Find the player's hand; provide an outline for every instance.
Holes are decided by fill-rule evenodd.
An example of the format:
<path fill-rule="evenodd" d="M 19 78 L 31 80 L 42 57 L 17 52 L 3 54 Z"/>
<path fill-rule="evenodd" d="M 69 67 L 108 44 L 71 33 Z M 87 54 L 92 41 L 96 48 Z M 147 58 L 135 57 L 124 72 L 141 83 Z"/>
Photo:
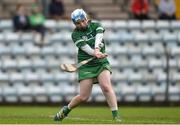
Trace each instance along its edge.
<path fill-rule="evenodd" d="M 99 48 L 95 48 L 94 52 L 94 56 L 99 59 L 107 57 L 107 54 L 100 52 Z"/>

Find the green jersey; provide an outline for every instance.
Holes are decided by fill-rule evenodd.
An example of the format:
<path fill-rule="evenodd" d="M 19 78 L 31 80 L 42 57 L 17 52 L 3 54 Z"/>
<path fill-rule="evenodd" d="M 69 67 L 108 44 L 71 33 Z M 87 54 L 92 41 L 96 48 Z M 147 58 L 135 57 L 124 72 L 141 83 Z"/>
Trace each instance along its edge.
<path fill-rule="evenodd" d="M 78 62 L 80 62 L 87 59 L 91 58 L 92 56 L 88 54 L 84 51 L 80 49 L 80 48 L 86 44 L 87 44 L 93 49 L 94 49 L 95 43 L 95 37 L 97 33 L 103 33 L 105 30 L 101 25 L 100 23 L 92 21 L 90 21 L 87 28 L 85 30 L 81 30 L 76 28 L 75 29 L 72 34 L 72 39 L 75 44 L 78 48 Z M 95 78 L 100 74 L 103 69 L 107 69 L 110 70 L 109 62 L 108 62 L 107 58 L 102 58 L 104 59 L 94 59 L 88 63 L 84 65 L 79 68 L 79 80 L 89 78 Z M 105 53 L 105 43 L 104 46 L 99 50 L 103 53 Z M 104 39 L 102 42 L 104 43 Z"/>
<path fill-rule="evenodd" d="M 95 43 L 95 37 L 97 33 L 103 33 L 105 31 L 103 27 L 102 27 L 100 23 L 93 21 L 91 22 L 89 22 L 89 24 L 86 30 L 83 30 L 75 29 L 72 34 L 72 39 L 77 47 L 79 48 L 78 51 L 78 62 L 83 61 L 83 60 L 91 58 L 92 56 L 88 54 L 82 50 L 80 48 L 86 44 L 87 44 L 92 48 L 94 49 Z M 88 63 L 87 65 L 98 65 L 102 63 L 100 62 L 107 61 L 106 57 L 105 59 L 96 59 Z M 104 45 L 101 49 L 101 52 L 105 53 L 105 43 Z"/>
<path fill-rule="evenodd" d="M 43 14 L 39 13 L 38 14 L 34 14 L 30 16 L 29 17 L 30 23 L 32 26 L 43 25 L 45 21 L 45 16 L 44 18 Z"/>

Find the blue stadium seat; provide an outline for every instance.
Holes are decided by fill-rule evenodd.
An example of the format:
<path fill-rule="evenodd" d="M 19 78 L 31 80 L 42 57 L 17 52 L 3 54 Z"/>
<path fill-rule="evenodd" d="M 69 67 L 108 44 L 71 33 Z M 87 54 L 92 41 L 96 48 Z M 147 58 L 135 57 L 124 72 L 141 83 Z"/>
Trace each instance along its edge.
<path fill-rule="evenodd" d="M 32 86 L 28 85 L 30 86 L 18 85 L 20 86 L 16 86 L 19 88 L 17 92 L 18 97 L 20 101 L 20 102 L 25 103 L 30 103 L 34 101 L 33 98 L 33 92 L 32 94 L 33 90 Z"/>
<path fill-rule="evenodd" d="M 3 101 L 3 95 L 2 86 L 0 86 L 0 103 L 4 102 Z"/>
<path fill-rule="evenodd" d="M 154 20 L 143 20 L 142 22 L 142 26 L 143 30 L 147 31 L 148 30 L 155 30 L 156 26 L 156 24 Z"/>
<path fill-rule="evenodd" d="M 113 25 L 114 22 L 110 20 L 101 20 L 100 22 L 105 29 L 108 30 L 112 30 L 114 23 Z"/>
<path fill-rule="evenodd" d="M 45 86 L 34 85 L 32 88 L 33 89 L 32 92 L 35 102 L 42 103 L 48 102 L 47 90 Z"/>
<path fill-rule="evenodd" d="M 141 55 L 141 48 L 133 45 L 131 46 L 129 46 L 127 47 L 128 53 L 126 53 L 132 57 L 133 56 Z M 140 42 L 140 41 L 139 40 L 139 42 Z"/>
<path fill-rule="evenodd" d="M 180 58 L 176 59 L 178 60 L 173 60 L 176 61 L 176 65 L 177 64 L 175 68 L 175 69 L 179 69 L 180 67 Z"/>
<path fill-rule="evenodd" d="M 29 59 L 27 59 L 23 57 L 22 58 L 18 58 L 17 61 L 17 68 L 20 69 L 31 69 L 32 67 L 32 61 Z"/>
<path fill-rule="evenodd" d="M 63 93 L 63 94 L 65 101 L 69 102 L 76 94 L 77 92 L 76 86 L 74 85 L 65 84 L 61 84 L 60 86 Z"/>
<path fill-rule="evenodd" d="M 127 56 L 128 52 L 128 49 L 130 49 L 125 46 L 120 45 L 116 44 L 112 44 L 112 46 L 111 46 L 114 52 L 112 52 L 113 55 L 124 56 L 122 55 Z"/>
<path fill-rule="evenodd" d="M 176 33 L 164 32 L 166 33 L 161 34 L 163 35 L 163 38 L 164 42 L 168 43 L 169 42 L 170 43 L 174 42 L 175 44 L 177 40 L 177 36 Z"/>
<path fill-rule="evenodd" d="M 178 69 L 179 66 L 180 68 L 180 61 L 175 59 L 170 59 L 169 61 L 169 65 L 171 69 Z"/>
<path fill-rule="evenodd" d="M 152 31 L 154 32 L 145 32 L 148 33 L 150 42 L 155 43 L 159 42 L 162 43 L 163 37 L 162 39 L 163 36 L 159 33 Z"/>
<path fill-rule="evenodd" d="M 64 100 L 63 95 L 63 88 L 62 90 L 61 86 L 54 85 L 52 84 L 48 84 L 50 85 L 46 85 L 47 88 L 47 92 L 50 102 L 55 102 L 55 103 L 64 101 L 63 98 Z"/>
<path fill-rule="evenodd" d="M 119 67 L 119 63 L 118 60 L 114 59 L 113 56 L 113 55 L 109 56 L 108 55 L 108 59 L 111 63 L 111 66 L 114 67 L 112 68 Z"/>
<path fill-rule="evenodd" d="M 157 102 L 160 102 L 165 101 L 165 87 L 166 83 L 157 83 L 159 84 L 154 83 L 153 85 L 152 83 L 152 90 L 153 100 Z"/>
<path fill-rule="evenodd" d="M 172 70 L 171 70 L 170 74 L 170 78 L 171 82 L 178 83 L 180 82 L 180 74 L 177 70 L 176 72 L 177 69 L 174 70 L 176 71 Z"/>
<path fill-rule="evenodd" d="M 44 47 L 40 50 L 40 54 L 44 56 L 49 55 L 53 56 L 55 52 L 54 48 L 50 46 L 46 47 Z"/>
<path fill-rule="evenodd" d="M 0 69 L 0 82 L 7 82 L 8 80 L 8 73 L 6 72 L 2 72 Z"/>
<path fill-rule="evenodd" d="M 128 29 L 132 31 L 132 30 L 136 31 L 140 31 L 141 29 L 141 22 L 137 20 L 129 20 L 128 23 Z"/>
<path fill-rule="evenodd" d="M 2 29 L 4 31 L 12 31 L 13 24 L 11 20 L 7 19 L 9 20 L 0 20 L 0 29 Z"/>
<path fill-rule="evenodd" d="M 133 56 L 132 56 L 131 60 L 133 64 L 133 68 L 142 69 L 146 69 L 148 65 L 147 60 L 141 58 L 143 57 L 140 55 L 135 55 Z"/>
<path fill-rule="evenodd" d="M 49 41 L 50 39 L 50 43 L 59 42 L 61 41 L 62 37 L 63 37 L 61 32 L 55 32 L 57 33 L 52 33 L 54 34 L 50 35 Z"/>
<path fill-rule="evenodd" d="M 0 41 L 1 43 L 5 42 L 5 37 L 3 32 L 1 32 L 0 35 Z"/>
<path fill-rule="evenodd" d="M 131 63 L 127 57 L 123 58 L 120 56 L 119 55 L 118 60 L 118 61 L 122 63 L 119 63 L 119 69 L 120 68 L 132 68 L 132 61 Z"/>
<path fill-rule="evenodd" d="M 143 73 L 143 81 L 146 82 L 155 82 L 156 80 L 156 76 L 152 73 L 150 73 L 146 71 L 144 72 Z"/>
<path fill-rule="evenodd" d="M 152 97 L 152 95 L 151 84 L 149 83 L 143 84 L 139 83 L 138 85 L 137 83 L 137 91 L 138 101 L 143 102 L 147 102 L 151 101 Z"/>
<path fill-rule="evenodd" d="M 169 54 L 176 57 L 180 57 L 180 47 L 176 46 L 169 48 L 170 53 Z"/>
<path fill-rule="evenodd" d="M 170 26 L 171 30 L 175 31 L 179 31 L 180 27 L 180 21 L 178 20 L 173 20 L 172 22 L 171 20 Z"/>
<path fill-rule="evenodd" d="M 156 29 L 159 30 L 165 30 L 169 31 L 170 27 L 170 22 L 166 20 L 167 21 L 161 20 L 157 20 L 156 23 Z"/>
<path fill-rule="evenodd" d="M 36 46 L 25 46 L 26 51 L 25 54 L 26 55 L 32 56 L 37 55 L 41 54 L 40 53 L 40 48 Z"/>
<path fill-rule="evenodd" d="M 70 21 L 62 20 L 58 22 L 57 23 L 56 27 L 61 31 L 63 30 L 67 30 L 71 31 L 75 28 L 74 24 Z"/>
<path fill-rule="evenodd" d="M 114 21 L 113 24 L 113 29 L 117 30 L 122 29 L 127 30 L 128 28 L 128 24 L 126 20 L 116 20 L 118 21 Z"/>
<path fill-rule="evenodd" d="M 7 32 L 3 35 L 5 35 L 5 39 L 6 43 L 15 45 L 19 42 L 20 34 L 18 33 L 11 32 Z"/>
<path fill-rule="evenodd" d="M 2 69 L 14 69 L 18 66 L 17 65 L 16 59 L 6 58 L 4 58 L 2 64 Z"/>
<path fill-rule="evenodd" d="M 34 43 L 34 34 L 30 32 L 26 33 L 24 33 L 20 34 L 20 36 L 19 41 L 24 44 L 27 43 Z"/>
<path fill-rule="evenodd" d="M 71 79 L 71 74 L 59 72 L 58 70 L 58 72 L 54 72 L 54 79 L 56 82 L 63 81 L 70 81 L 71 80 L 70 77 Z"/>
<path fill-rule="evenodd" d="M 45 82 L 54 82 L 54 77 L 52 73 L 50 72 L 41 72 L 39 73 L 40 77 L 39 78 L 41 82 L 42 80 L 43 84 Z"/>
<path fill-rule="evenodd" d="M 39 80 L 39 74 L 29 71 L 25 72 L 24 73 L 24 81 L 28 83 L 29 82 L 38 82 Z"/>
<path fill-rule="evenodd" d="M 3 88 L 3 93 L 4 101 L 10 103 L 14 103 L 18 102 L 18 100 L 17 91 L 18 91 L 16 87 L 14 86 L 4 85 Z"/>
<path fill-rule="evenodd" d="M 47 20 L 46 20 L 44 24 L 45 27 L 52 30 L 57 28 L 57 22 L 54 20 L 49 20 L 51 19 Z"/>
<path fill-rule="evenodd" d="M 134 40 L 134 34 L 131 32 L 123 31 L 119 30 L 121 31 L 117 31 L 117 35 L 118 34 L 120 39 L 119 40 L 120 42 L 127 43 L 132 43 Z"/>
<path fill-rule="evenodd" d="M 149 58 L 148 65 L 149 70 L 150 69 L 161 68 L 161 69 L 166 66 L 165 65 L 164 61 L 166 60 L 156 59 L 151 58 L 150 60 Z"/>
<path fill-rule="evenodd" d="M 47 63 L 46 60 L 42 59 L 38 57 L 33 57 L 35 58 L 32 58 L 31 62 L 32 60 L 32 68 L 36 69 L 40 68 L 44 69 L 42 68 L 46 68 Z"/>
<path fill-rule="evenodd" d="M 74 46 L 63 46 L 65 45 L 57 46 L 55 44 L 53 48 L 55 52 L 55 55 L 64 55 L 68 56 L 75 55 L 76 54 L 75 50 L 77 49 L 72 47 L 76 47 Z M 62 49 L 59 49 L 60 48 Z"/>
<path fill-rule="evenodd" d="M 72 41 L 71 36 L 71 32 L 64 30 L 62 30 L 61 33 L 62 36 L 60 41 L 67 42 Z"/>
<path fill-rule="evenodd" d="M 177 37 L 177 43 L 180 44 L 180 32 L 176 33 Z"/>
<path fill-rule="evenodd" d="M 47 58 L 46 61 L 46 68 L 52 68 L 56 69 L 59 68 L 60 62 L 58 59 L 54 58 L 50 58 L 50 61 L 49 58 Z"/>
<path fill-rule="evenodd" d="M 105 96 L 103 94 L 101 89 L 99 85 L 95 85 L 93 86 L 92 95 L 92 100 L 94 100 L 96 102 L 102 102 L 106 101 Z"/>
<path fill-rule="evenodd" d="M 109 31 L 111 30 L 107 31 L 106 31 L 104 35 L 104 39 L 109 43 L 121 41 L 121 37 L 117 32 Z"/>
<path fill-rule="evenodd" d="M 16 72 L 13 72 L 9 73 L 9 81 L 13 83 L 14 82 L 23 82 L 24 78 L 24 75 L 21 73 Z"/>
<path fill-rule="evenodd" d="M 143 80 L 143 74 L 139 73 L 141 72 L 135 72 L 137 73 L 134 72 L 128 75 L 128 82 L 134 83 L 137 82 L 142 82 Z"/>
<path fill-rule="evenodd" d="M 168 96 L 169 101 L 173 102 L 176 101 L 174 102 L 179 102 L 180 100 L 180 87 L 179 83 L 172 84 L 172 82 L 169 86 L 169 90 L 168 88 L 169 92 L 168 90 L 169 98 Z"/>
<path fill-rule="evenodd" d="M 122 97 L 123 95 L 123 101 L 128 102 L 133 102 L 137 101 L 137 97 L 136 93 L 137 89 L 136 91 L 136 85 L 134 84 L 128 85 L 130 84 L 123 84 L 121 87 Z"/>
<path fill-rule="evenodd" d="M 20 55 L 24 55 L 26 51 L 27 50 L 23 47 L 18 45 L 13 45 L 15 46 L 11 46 L 10 50 L 11 48 L 11 53 L 10 51 L 11 55 L 16 55 L 14 56 Z"/>
<path fill-rule="evenodd" d="M 149 41 L 149 37 L 147 33 L 139 32 L 135 32 L 133 33 L 134 35 L 134 41 L 138 43 L 145 42 Z"/>
<path fill-rule="evenodd" d="M 121 84 L 126 84 L 128 83 L 119 82 L 115 85 L 113 85 L 113 88 L 115 92 L 116 96 L 118 102 L 121 102 L 123 98 L 122 91 L 121 92 L 122 87 L 121 89 Z"/>
<path fill-rule="evenodd" d="M 1 57 L 3 55 L 10 55 L 11 54 L 11 50 L 10 47 L 4 46 L 5 45 L 0 45 L 0 53 Z"/>
<path fill-rule="evenodd" d="M 167 82 L 167 76 L 166 72 L 159 70 L 161 71 L 156 71 L 158 70 L 154 71 L 154 75 L 156 76 L 156 82 L 161 83 L 163 83 Z"/>
<path fill-rule="evenodd" d="M 116 68 L 117 69 L 113 69 L 113 73 L 112 78 L 114 81 L 122 82 L 126 82 L 128 78 L 127 74 L 126 74 L 123 72 L 121 72 Z"/>

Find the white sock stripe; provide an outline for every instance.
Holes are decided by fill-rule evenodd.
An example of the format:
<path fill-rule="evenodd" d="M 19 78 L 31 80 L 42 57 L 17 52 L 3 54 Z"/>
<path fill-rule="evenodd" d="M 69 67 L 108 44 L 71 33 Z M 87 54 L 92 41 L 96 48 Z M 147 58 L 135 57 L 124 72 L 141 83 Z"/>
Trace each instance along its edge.
<path fill-rule="evenodd" d="M 112 111 L 117 110 L 118 110 L 118 107 L 111 107 L 111 109 Z"/>
<path fill-rule="evenodd" d="M 68 106 L 70 105 L 67 106 L 70 111 L 72 109 Z"/>
<path fill-rule="evenodd" d="M 57 117 L 59 117 L 59 113 L 57 113 Z"/>

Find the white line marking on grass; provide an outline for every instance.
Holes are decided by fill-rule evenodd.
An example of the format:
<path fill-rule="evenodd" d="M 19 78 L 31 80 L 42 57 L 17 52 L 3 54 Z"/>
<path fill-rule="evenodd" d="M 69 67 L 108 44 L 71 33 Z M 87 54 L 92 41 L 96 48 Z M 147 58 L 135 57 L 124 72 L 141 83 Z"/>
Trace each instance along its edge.
<path fill-rule="evenodd" d="M 66 117 L 65 119 L 73 120 L 86 121 L 92 121 L 105 122 L 114 122 L 112 121 L 114 120 L 105 120 L 101 119 L 87 118 L 73 117 Z M 114 121 L 115 123 L 120 123 L 120 121 Z M 48 117 L 52 118 L 55 117 L 51 115 Z"/>
<path fill-rule="evenodd" d="M 105 124 L 108 125 L 120 124 L 123 125 L 135 125 L 131 123 L 124 123 L 126 124 L 122 123 L 123 121 L 124 120 L 120 121 L 115 121 L 106 119 L 106 120 L 101 119 L 87 118 L 74 117 L 70 116 L 72 117 L 67 117 L 66 116 L 65 121 L 66 119 L 69 120 L 67 119 L 72 120 L 87 121 L 87 122 L 89 121 L 93 121 L 97 122 L 95 121 L 102 122 L 115 122 L 111 124 Z M 176 123 L 178 124 L 171 122 L 173 123 L 167 123 L 169 124 L 165 123 L 154 123 L 157 125 L 180 125 L 180 124 Z M 149 125 L 153 125 L 155 124 L 147 123 L 142 124 L 144 123 L 138 124 L 140 123 L 134 123 L 137 125 L 144 125 L 144 124 Z M 93 123 L 89 124 L 81 124 L 84 125 L 93 125 Z M 55 116 L 51 115 L 48 117 L 52 118 Z M 97 124 L 100 125 L 105 125 L 103 124 Z M 73 124 L 71 125 L 76 125 L 77 124 Z M 33 125 L 35 125 L 34 123 Z M 48 125 L 47 123 L 46 125 Z M 72 124 L 68 124 L 70 125 Z"/>
<path fill-rule="evenodd" d="M 0 124 L 1 125 L 81 125 L 79 124 L 60 124 L 62 123 L 54 124 L 19 124 L 15 123 L 13 124 Z M 180 125 L 178 123 L 176 124 L 155 124 L 158 125 Z M 134 124 L 137 125 L 155 125 L 153 124 L 148 124 L 144 123 L 146 124 Z M 98 125 L 96 124 L 80 124 L 83 125 Z M 135 125 L 133 124 L 120 124 L 123 125 Z M 115 125 L 113 124 L 105 124 L 108 125 Z M 97 124 L 100 125 L 105 125 L 103 124 Z M 116 124 L 116 123 L 115 122 L 115 124 Z"/>
<path fill-rule="evenodd" d="M 114 120 L 107 120 L 97 119 L 91 118 L 93 119 L 89 118 L 85 118 L 73 117 L 67 117 L 67 119 L 75 120 L 86 121 L 93 121 L 106 122 L 112 122 Z"/>
<path fill-rule="evenodd" d="M 73 117 L 66 117 L 65 119 L 75 120 L 86 121 L 94 121 L 107 122 L 112 122 L 114 120 L 107 120 L 97 119 L 91 118 L 87 118 Z M 55 117 L 51 115 L 48 117 L 52 118 Z"/>

